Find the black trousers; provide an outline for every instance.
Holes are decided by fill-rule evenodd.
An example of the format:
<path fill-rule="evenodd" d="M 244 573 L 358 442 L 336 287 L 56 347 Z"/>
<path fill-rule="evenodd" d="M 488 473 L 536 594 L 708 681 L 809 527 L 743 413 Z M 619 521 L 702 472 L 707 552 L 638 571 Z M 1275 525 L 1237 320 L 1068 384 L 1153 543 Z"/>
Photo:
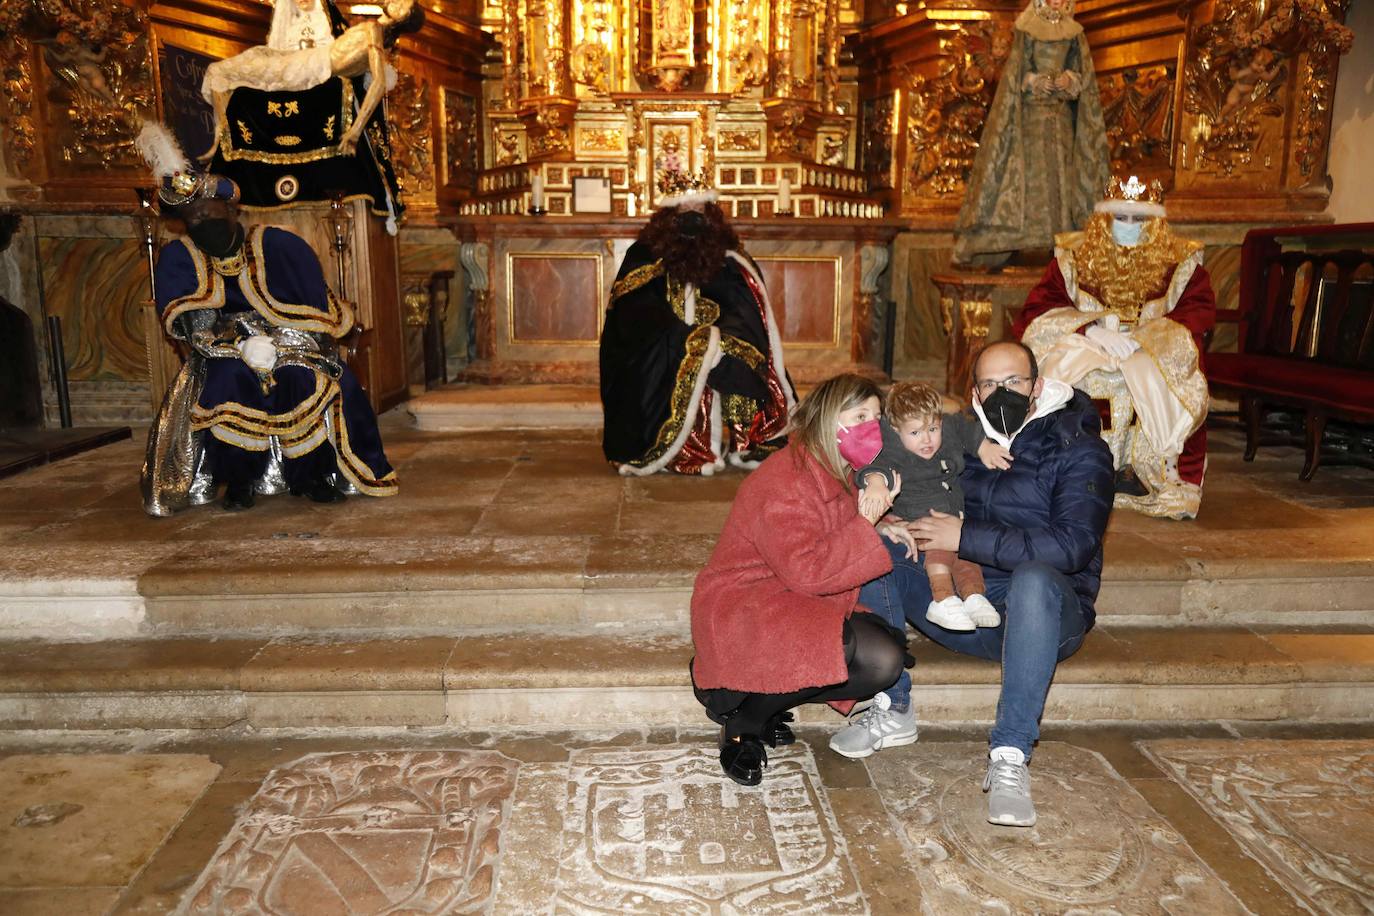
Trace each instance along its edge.
<path fill-rule="evenodd" d="M 905 636 L 871 614 L 859 613 L 851 616 L 843 626 L 843 640 L 848 679 L 840 684 L 808 688 L 788 693 L 747 693 L 722 689 L 696 690 L 697 699 L 706 707 L 708 717 L 723 726 L 727 738 L 761 734 L 770 719 L 805 703 L 867 699 L 894 684 L 902 670 L 912 663 L 905 649 Z"/>

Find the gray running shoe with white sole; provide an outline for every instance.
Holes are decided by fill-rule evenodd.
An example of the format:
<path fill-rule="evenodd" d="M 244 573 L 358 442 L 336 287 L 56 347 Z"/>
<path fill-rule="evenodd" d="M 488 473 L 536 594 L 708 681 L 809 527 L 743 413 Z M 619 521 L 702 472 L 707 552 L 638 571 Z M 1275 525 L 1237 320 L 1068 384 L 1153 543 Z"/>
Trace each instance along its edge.
<path fill-rule="evenodd" d="M 891 709 L 891 700 L 884 692 L 875 696 L 872 705 L 852 718 L 851 723 L 832 736 L 829 745 L 832 750 L 841 755 L 853 759 L 864 758 L 881 749 L 913 744 L 918 738 L 918 730 L 913 706 L 905 712 L 898 712 Z"/>
<path fill-rule="evenodd" d="M 1030 792 L 1030 778 L 1024 755 L 1017 747 L 997 747 L 991 752 L 983 788 L 988 794 L 988 822 L 996 825 L 1020 827 L 1030 827 L 1036 823 L 1036 814 Z"/>

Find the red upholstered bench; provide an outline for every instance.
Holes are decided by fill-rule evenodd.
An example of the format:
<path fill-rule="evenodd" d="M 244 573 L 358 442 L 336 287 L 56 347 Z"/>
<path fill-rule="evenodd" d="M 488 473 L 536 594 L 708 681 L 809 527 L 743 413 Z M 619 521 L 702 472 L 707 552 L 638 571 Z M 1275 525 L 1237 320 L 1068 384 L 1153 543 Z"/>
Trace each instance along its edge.
<path fill-rule="evenodd" d="M 1218 312 L 1218 320 L 1239 323 L 1239 348 L 1237 353 L 1207 353 L 1205 365 L 1210 386 L 1238 393 L 1247 437 L 1245 460 L 1252 460 L 1260 443 L 1260 422 L 1265 406 L 1290 406 L 1304 411 L 1306 461 L 1299 477 L 1310 480 L 1321 461 L 1321 443 L 1328 419 L 1334 418 L 1359 423 L 1374 423 L 1374 223 L 1252 230 L 1243 242 L 1238 310 Z"/>

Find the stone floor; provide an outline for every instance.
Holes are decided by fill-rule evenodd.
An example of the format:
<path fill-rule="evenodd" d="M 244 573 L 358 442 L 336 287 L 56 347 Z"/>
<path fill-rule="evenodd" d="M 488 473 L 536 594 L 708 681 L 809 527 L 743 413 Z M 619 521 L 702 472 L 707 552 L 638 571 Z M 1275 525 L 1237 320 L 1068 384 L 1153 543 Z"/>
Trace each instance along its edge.
<path fill-rule="evenodd" d="M 7 738 L 0 742 L 0 911 L 10 916 L 182 913 L 534 913 L 1209 914 L 1368 913 L 1374 906 L 1374 725 L 1265 725 L 1221 722 L 1197 726 L 1047 729 L 1032 768 L 1040 821 L 1032 830 L 991 827 L 982 818 L 980 732 L 927 728 L 918 744 L 850 762 L 828 751 L 825 731 L 803 728 L 798 745 L 775 752 L 762 787 L 745 790 L 719 777 L 711 733 L 690 728 L 619 732 L 372 732 L 347 735 L 188 733 Z"/>

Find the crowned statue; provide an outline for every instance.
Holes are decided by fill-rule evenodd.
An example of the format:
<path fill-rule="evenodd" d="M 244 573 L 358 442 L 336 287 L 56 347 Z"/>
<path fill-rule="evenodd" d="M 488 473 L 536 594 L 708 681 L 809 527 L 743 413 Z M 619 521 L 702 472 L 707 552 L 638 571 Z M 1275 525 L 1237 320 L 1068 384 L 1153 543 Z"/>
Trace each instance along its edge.
<path fill-rule="evenodd" d="M 337 193 L 370 198 L 374 213 L 388 217 L 388 229 L 394 233 L 402 208 L 391 158 L 389 133 L 381 102 L 398 77 L 385 56 L 401 35 L 418 30 L 423 25 L 424 9 L 414 0 L 385 0 L 380 17 L 349 25 L 332 0 L 276 0 L 267 43 L 208 66 L 201 90 L 215 111 L 215 142 L 204 156 L 212 169 L 233 179 L 242 189 L 243 203 L 257 207 L 287 206 L 296 201 L 328 199 Z"/>
<path fill-rule="evenodd" d="M 749 258 L 704 177 L 678 168 L 660 173 L 658 207 L 626 255 L 611 291 L 600 346 L 600 386 L 605 419 L 602 450 L 622 475 L 648 475 L 662 470 L 709 476 L 727 465 L 751 467 L 786 443 L 785 432 L 796 396 L 784 365 L 780 334 L 758 266 Z"/>
<path fill-rule="evenodd" d="M 1033 0 L 1015 21 L 1012 46 L 989 110 L 955 229 L 954 262 L 989 267 L 1001 266 L 1017 251 L 1049 250 L 1056 234 L 1082 228 L 1110 174 L 1105 124 L 1090 52 L 1083 28 L 1073 17 L 1073 0 Z"/>
<path fill-rule="evenodd" d="M 1215 295 L 1202 259 L 1203 245 L 1175 236 L 1167 220 L 1159 181 L 1146 184 L 1134 176 L 1112 182 L 1083 231 L 1058 235 L 1054 259 L 1029 297 L 1012 331 L 1036 353 L 1042 375 L 1074 385 L 1110 405 L 1110 425 L 1103 433 L 1112 450 L 1117 471 L 1116 504 L 1155 516 L 1183 519 L 1197 516 L 1206 460 L 1207 381 L 1203 369 L 1204 336 L 1215 324 Z"/>

